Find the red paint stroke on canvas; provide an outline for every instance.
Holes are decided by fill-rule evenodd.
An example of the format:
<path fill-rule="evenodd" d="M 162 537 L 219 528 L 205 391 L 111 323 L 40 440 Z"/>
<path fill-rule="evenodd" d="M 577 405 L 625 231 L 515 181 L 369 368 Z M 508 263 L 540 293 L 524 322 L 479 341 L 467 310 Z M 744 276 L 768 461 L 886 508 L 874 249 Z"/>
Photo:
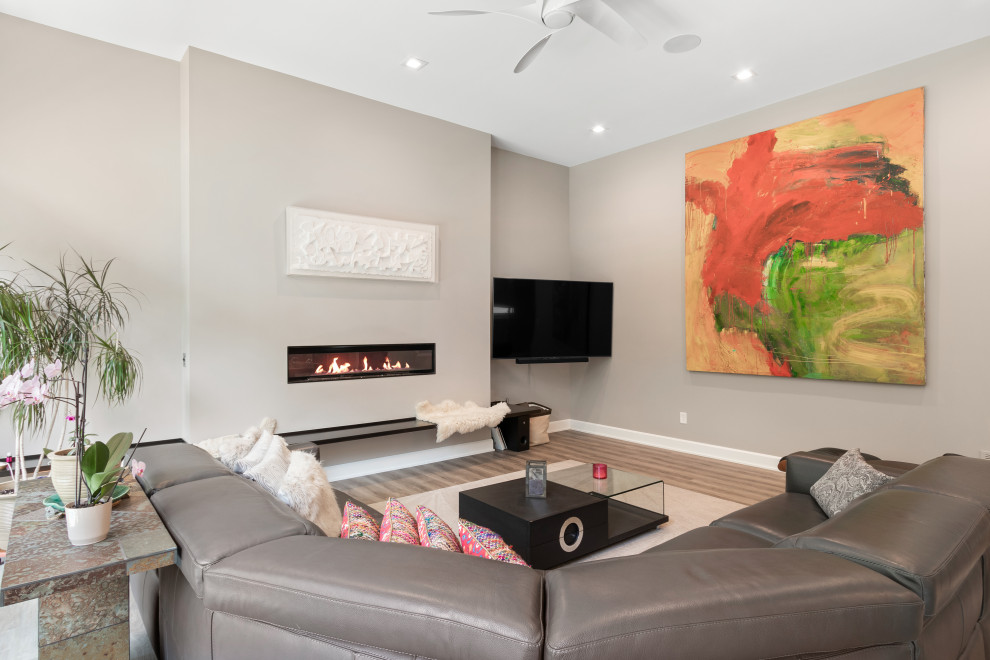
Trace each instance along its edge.
<path fill-rule="evenodd" d="M 762 271 L 765 260 L 783 246 L 798 241 L 810 244 L 830 239 L 840 241 L 857 234 L 895 236 L 906 229 L 920 229 L 923 223 L 923 212 L 914 196 L 897 189 L 888 182 L 890 166 L 883 157 L 883 144 L 867 143 L 821 150 L 798 150 L 775 153 L 776 132 L 772 130 L 749 136 L 747 150 L 734 160 L 728 171 L 728 187 L 712 181 L 687 181 L 686 200 L 717 218 L 702 272 L 702 278 L 711 300 L 724 292 L 743 300 L 755 309 L 762 309 Z"/>

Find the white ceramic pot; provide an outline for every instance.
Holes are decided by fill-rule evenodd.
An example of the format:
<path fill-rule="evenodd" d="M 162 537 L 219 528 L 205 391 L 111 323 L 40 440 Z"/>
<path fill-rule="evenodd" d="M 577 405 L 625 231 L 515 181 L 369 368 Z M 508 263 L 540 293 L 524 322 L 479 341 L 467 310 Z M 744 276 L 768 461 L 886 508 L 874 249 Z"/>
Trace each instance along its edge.
<path fill-rule="evenodd" d="M 69 505 L 65 505 L 65 514 L 69 539 L 72 544 L 77 546 L 88 545 L 104 540 L 108 534 L 111 520 L 112 502 L 108 501 L 95 506 L 83 507 L 77 509 Z"/>
<path fill-rule="evenodd" d="M 50 462 L 50 473 L 53 488 L 59 496 L 64 504 L 75 501 L 76 476 L 78 472 L 77 459 L 75 455 L 67 455 L 70 449 L 65 449 L 49 454 L 48 458 Z M 85 487 L 82 492 L 86 494 Z"/>

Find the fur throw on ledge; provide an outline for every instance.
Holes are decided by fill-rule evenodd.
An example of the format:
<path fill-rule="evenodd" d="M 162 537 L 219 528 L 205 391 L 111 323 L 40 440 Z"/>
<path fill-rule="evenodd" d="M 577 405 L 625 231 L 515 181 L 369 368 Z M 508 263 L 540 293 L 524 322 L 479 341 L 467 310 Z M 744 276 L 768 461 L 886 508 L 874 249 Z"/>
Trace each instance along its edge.
<path fill-rule="evenodd" d="M 416 417 L 420 420 L 437 424 L 437 442 L 441 442 L 455 433 L 467 433 L 486 427 L 496 427 L 510 410 L 506 403 L 502 402 L 488 408 L 482 408 L 473 402 L 469 401 L 462 405 L 450 400 L 446 400 L 438 404 L 434 405 L 427 401 L 419 402 L 416 407 Z"/>

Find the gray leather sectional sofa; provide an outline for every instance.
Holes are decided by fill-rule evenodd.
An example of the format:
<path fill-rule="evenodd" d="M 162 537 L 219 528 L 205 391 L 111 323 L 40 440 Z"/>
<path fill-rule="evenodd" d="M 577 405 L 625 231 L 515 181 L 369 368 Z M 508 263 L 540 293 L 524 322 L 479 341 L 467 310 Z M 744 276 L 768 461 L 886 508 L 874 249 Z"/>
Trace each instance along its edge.
<path fill-rule="evenodd" d="M 990 461 L 946 455 L 906 471 L 904 464 L 877 464 L 885 472 L 902 476 L 828 520 L 807 492 L 835 458 L 812 452 L 788 456 L 786 492 L 676 538 L 641 555 L 576 564 L 545 572 L 426 548 L 330 538 L 253 483 L 234 475 L 204 452 L 190 445 L 176 444 L 141 449 L 147 469 L 140 481 L 180 548 L 180 565 L 133 577 L 132 586 L 160 658 L 301 658 L 570 659 L 645 658 L 705 660 L 744 658 L 973 659 L 990 657 L 987 560 L 990 546 Z"/>

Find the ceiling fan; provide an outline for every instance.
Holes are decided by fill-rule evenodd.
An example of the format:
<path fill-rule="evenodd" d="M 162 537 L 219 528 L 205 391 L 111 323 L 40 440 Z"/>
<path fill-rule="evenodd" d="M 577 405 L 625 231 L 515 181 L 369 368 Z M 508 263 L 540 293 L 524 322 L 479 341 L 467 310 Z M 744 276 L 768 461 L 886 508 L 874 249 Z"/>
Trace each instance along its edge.
<path fill-rule="evenodd" d="M 629 0 L 537 0 L 515 8 L 494 11 L 474 10 L 459 10 L 428 12 L 432 15 L 458 17 L 491 14 L 505 14 L 543 25 L 552 31 L 531 47 L 522 57 L 514 68 L 514 73 L 520 73 L 532 64 L 556 32 L 572 25 L 576 17 L 619 44 L 630 46 L 645 46 L 645 39 L 633 25 L 636 13 Z"/>

